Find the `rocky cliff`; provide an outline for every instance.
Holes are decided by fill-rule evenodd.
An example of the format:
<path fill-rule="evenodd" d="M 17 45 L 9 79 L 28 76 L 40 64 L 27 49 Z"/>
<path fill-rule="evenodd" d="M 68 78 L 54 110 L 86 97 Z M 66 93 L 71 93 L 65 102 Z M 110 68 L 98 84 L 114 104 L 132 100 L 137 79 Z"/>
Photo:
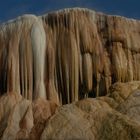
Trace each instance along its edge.
<path fill-rule="evenodd" d="M 38 17 L 34 15 L 24 15 L 8 22 L 0 25 L 0 113 L 0 137 L 5 140 L 10 139 L 23 139 L 23 137 L 27 139 L 60 139 L 64 138 L 73 139 L 102 139 L 110 139 L 115 135 L 117 140 L 120 130 L 126 130 L 120 139 L 125 138 L 126 134 L 131 140 L 134 136 L 134 139 L 140 138 L 140 127 L 137 123 L 136 119 L 140 117 L 138 112 L 135 119 L 131 122 L 131 118 L 127 112 L 129 102 L 133 101 L 133 91 L 139 88 L 139 82 L 132 82 L 140 80 L 140 29 L 140 21 L 118 16 L 110 16 L 87 9 L 75 8 L 73 9 L 66 9 L 44 15 Z M 95 99 L 89 99 L 61 107 L 53 117 L 49 119 L 55 112 L 57 106 L 74 102 L 89 97 L 91 98 L 96 97 L 99 101 Z M 118 82 L 127 83 L 123 88 L 122 92 L 118 91 L 121 86 L 109 89 L 113 84 Z M 111 130 L 111 136 L 105 135 Z M 104 136 L 98 134 L 104 131 Z M 133 134 L 127 135 L 131 130 Z M 89 115 L 86 119 L 84 114 Z M 130 96 L 128 102 L 125 100 Z M 77 127 L 73 124 L 78 123 Z M 63 129 L 60 133 L 61 127 Z M 131 88 L 130 92 L 127 91 Z M 128 84 L 127 82 L 133 83 Z M 84 126 L 85 128 L 81 130 Z M 90 130 L 89 132 L 84 132 Z M 133 121 L 135 122 L 134 126 Z"/>
<path fill-rule="evenodd" d="M 140 58 L 139 54 L 140 50 L 140 22 L 138 21 L 117 16 L 109 16 L 89 10 L 76 8 L 78 9 L 68 9 L 52 13 L 49 13 L 43 16 L 38 17 L 31 15 L 25 15 L 16 19 L 3 24 L 0 27 L 0 86 L 0 93 L 3 94 L 6 92 L 16 92 L 26 98 L 31 100 L 40 97 L 46 99 L 58 101 L 63 104 L 78 100 L 85 97 L 93 97 L 105 95 L 112 84 L 118 81 L 124 82 L 136 80 L 140 80 L 139 63 Z"/>

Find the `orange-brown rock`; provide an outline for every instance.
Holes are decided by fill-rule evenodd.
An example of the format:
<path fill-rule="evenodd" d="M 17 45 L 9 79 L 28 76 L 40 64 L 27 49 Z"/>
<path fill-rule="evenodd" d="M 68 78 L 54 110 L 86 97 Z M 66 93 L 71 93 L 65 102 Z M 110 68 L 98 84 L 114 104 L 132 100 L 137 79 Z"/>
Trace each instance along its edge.
<path fill-rule="evenodd" d="M 53 115 L 47 123 L 43 132 L 41 136 L 41 140 L 47 139 L 60 140 L 65 140 L 65 139 L 69 140 L 73 139 L 88 140 L 137 140 L 140 138 L 140 123 L 136 122 L 134 118 L 136 117 L 140 117 L 140 115 L 138 114 L 132 118 L 126 115 L 122 114 L 114 109 L 105 102 L 103 100 L 97 99 L 85 99 L 83 100 L 72 104 L 66 105 L 58 109 L 54 116 Z M 137 109 L 140 108 L 140 106 L 136 107 L 133 108 Z"/>
<path fill-rule="evenodd" d="M 7 127 L 4 132 L 2 138 L 2 140 L 12 140 L 16 139 L 18 133 L 22 133 L 18 131 L 25 130 L 23 135 L 24 135 L 25 140 L 27 137 L 27 135 L 30 131 L 33 126 L 33 122 L 31 106 L 31 102 L 26 100 L 27 99 L 24 99 L 22 100 L 13 107 L 10 114 L 9 113 L 9 117 L 7 123 Z"/>
<path fill-rule="evenodd" d="M 16 94 L 14 93 L 8 93 L 4 95 L 0 98 L 0 140 L 1 138 L 2 137 L 4 132 L 8 125 L 8 120 L 11 113 L 15 105 L 19 103 L 21 101 L 22 97 L 17 93 Z"/>
<path fill-rule="evenodd" d="M 44 15 L 39 17 L 32 15 L 24 15 L 8 22 L 0 25 L 0 139 L 5 140 L 19 140 L 24 139 L 31 140 L 48 139 L 61 140 L 65 139 L 104 140 L 136 140 L 140 139 L 140 109 L 139 104 L 140 82 L 140 38 L 140 21 L 118 16 L 107 15 L 87 9 L 77 8 L 66 9 Z M 88 97 L 96 97 L 94 100 Z M 64 104 L 68 105 L 60 106 Z M 77 101 L 82 99 L 82 101 Z"/>
<path fill-rule="evenodd" d="M 134 82 L 122 83 L 116 83 L 111 87 L 108 95 L 103 97 L 99 97 L 92 99 L 86 99 L 59 107 L 56 103 L 40 98 L 37 99 L 32 102 L 24 98 L 20 94 L 12 93 L 4 94 L 0 99 L 0 139 L 5 140 L 18 140 L 25 139 L 29 140 L 50 139 L 56 140 L 71 139 L 82 139 L 86 140 L 90 139 L 101 140 L 125 140 L 123 139 L 132 140 L 138 140 L 140 137 L 140 106 L 139 104 L 140 100 L 139 96 L 140 92 L 139 88 L 140 82 L 135 80 Z M 119 96 L 121 98 L 115 98 Z"/>
<path fill-rule="evenodd" d="M 30 139 L 30 137 L 34 140 L 34 139 L 38 140 L 40 137 L 40 133 L 42 133 L 45 123 L 49 118 L 51 116 L 54 114 L 57 107 L 58 106 L 54 103 L 50 101 L 48 101 L 44 99 L 38 99 L 33 102 L 33 103 L 30 101 L 24 98 L 19 94 L 13 93 L 9 93 L 4 95 L 0 98 L 0 139 L 3 140 L 13 140 Z M 32 134 L 32 130 L 34 134 L 33 136 Z"/>
<path fill-rule="evenodd" d="M 132 93 L 134 91 L 139 89 L 140 87 L 140 81 L 132 81 L 134 82 L 130 82 L 124 83 L 118 82 L 111 86 L 110 88 L 107 96 L 113 98 L 116 102 L 121 103 L 127 99 Z"/>
<path fill-rule="evenodd" d="M 116 82 L 125 82 L 137 80 L 140 80 L 139 66 L 140 56 L 139 57 L 140 49 L 140 33 L 140 21 L 117 16 L 111 16 L 85 9 L 79 8 L 75 8 L 71 9 L 67 9 L 54 12 L 38 17 L 31 15 L 24 15 L 1 25 L 0 26 L 0 86 L 0 93 L 2 94 L 6 92 L 14 92 L 19 93 L 27 99 L 33 100 L 39 98 L 47 99 L 57 103 L 64 104 L 81 99 L 85 97 L 89 97 L 102 96 L 107 94 L 110 86 Z"/>
<path fill-rule="evenodd" d="M 59 108 L 56 112 L 49 120 L 46 124 L 45 128 L 41 136 L 42 140 L 46 139 L 61 140 L 66 139 L 68 140 L 75 139 L 90 140 L 88 139 L 95 140 L 125 140 L 123 139 L 130 140 L 136 140 L 140 139 L 140 103 L 139 105 L 140 99 L 140 92 L 139 88 L 140 82 L 138 81 L 133 81 L 135 82 L 121 83 L 117 83 L 113 85 L 110 89 L 110 94 L 109 92 L 108 96 L 100 97 L 93 99 L 85 99 L 71 104 L 65 105 Z M 117 95 L 121 97 L 123 95 L 122 100 L 118 100 Z"/>
<path fill-rule="evenodd" d="M 35 140 L 39 140 L 42 133 L 45 127 L 45 125 L 49 118 L 54 114 L 57 107 L 57 105 L 50 101 L 50 102 L 44 99 L 37 99 L 33 104 L 33 110 L 34 126 L 30 134 L 30 139 Z"/>

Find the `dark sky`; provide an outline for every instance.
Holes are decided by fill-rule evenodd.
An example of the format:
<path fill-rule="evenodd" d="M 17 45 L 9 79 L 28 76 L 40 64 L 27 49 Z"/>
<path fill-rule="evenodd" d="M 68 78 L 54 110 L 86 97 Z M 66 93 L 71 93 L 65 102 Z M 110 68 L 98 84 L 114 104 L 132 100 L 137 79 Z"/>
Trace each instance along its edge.
<path fill-rule="evenodd" d="M 59 9 L 70 7 L 84 7 L 92 9 L 98 11 L 104 12 L 108 14 L 111 14 L 120 15 L 132 18 L 139 19 L 140 19 L 140 0 L 0 0 L 0 22 L 2 22 L 16 17 L 20 15 L 27 14 L 33 14 L 40 15 L 47 12 L 52 11 Z"/>

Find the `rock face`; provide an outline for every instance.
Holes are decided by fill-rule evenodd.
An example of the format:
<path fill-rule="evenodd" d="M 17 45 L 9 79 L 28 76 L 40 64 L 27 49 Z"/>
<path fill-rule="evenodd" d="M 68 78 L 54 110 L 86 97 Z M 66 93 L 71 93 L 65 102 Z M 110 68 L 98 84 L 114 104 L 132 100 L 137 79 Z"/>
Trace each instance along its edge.
<path fill-rule="evenodd" d="M 126 82 L 136 80 L 140 80 L 139 65 L 140 58 L 139 54 L 140 50 L 140 21 L 117 16 L 109 16 L 86 9 L 74 8 L 76 9 L 67 9 L 47 14 L 43 16 L 37 17 L 33 15 L 25 15 L 16 19 L 3 24 L 0 27 L 0 86 L 0 93 L 11 92 L 19 93 L 25 98 L 30 100 L 40 98 L 51 100 L 57 103 L 64 104 L 79 100 L 85 97 L 93 97 L 106 95 L 110 86 L 116 82 Z"/>
<path fill-rule="evenodd" d="M 40 98 L 39 97 L 36 101 L 32 102 L 24 98 L 18 94 L 14 93 L 10 93 L 3 95 L 0 99 L 0 139 L 3 140 L 13 140 L 30 139 L 34 140 L 34 139 L 38 140 L 45 126 L 46 121 L 54 114 L 57 107 L 58 106 L 54 103 Z"/>
<path fill-rule="evenodd" d="M 56 113 L 51 118 L 46 125 L 41 137 L 42 140 L 46 139 L 61 140 L 67 139 L 68 140 L 74 139 L 87 140 L 136 140 L 140 139 L 140 103 L 139 105 L 140 99 L 140 91 L 136 88 L 133 90 L 131 90 L 131 94 L 121 103 L 118 102 L 110 97 L 99 97 L 95 99 L 85 99 L 75 103 L 66 105 L 58 109 Z M 119 86 L 121 87 L 125 85 L 121 83 L 120 83 L 119 83 L 115 86 Z M 133 87 L 134 86 L 130 84 L 132 83 L 127 83 L 126 86 L 130 85 L 132 89 Z M 120 94 L 123 90 L 123 88 L 119 88 Z M 119 92 L 114 90 L 114 92 Z"/>
<path fill-rule="evenodd" d="M 39 17 L 32 15 L 25 15 L 13 20 L 7 22 L 0 25 L 0 139 L 5 140 L 33 140 L 46 139 L 61 140 L 66 139 L 71 140 L 75 139 L 92 140 L 136 140 L 140 139 L 140 76 L 140 38 L 140 21 L 117 16 L 112 16 L 99 13 L 86 9 L 76 8 L 71 9 L 66 9 L 44 15 Z"/>
<path fill-rule="evenodd" d="M 88 140 L 125 140 L 136 140 L 140 139 L 140 86 L 140 82 L 136 82 L 122 83 L 116 83 L 111 87 L 108 95 L 103 97 L 92 98 L 88 98 L 80 101 L 58 107 L 56 103 L 40 98 L 37 99 L 32 102 L 24 98 L 20 94 L 12 93 L 4 94 L 0 99 L 0 140 L 24 140 L 22 139 L 30 140 L 51 140 L 49 139 L 58 140 L 69 140 L 73 139 Z M 124 91 L 124 95 L 123 99 L 116 97 L 121 97 Z"/>

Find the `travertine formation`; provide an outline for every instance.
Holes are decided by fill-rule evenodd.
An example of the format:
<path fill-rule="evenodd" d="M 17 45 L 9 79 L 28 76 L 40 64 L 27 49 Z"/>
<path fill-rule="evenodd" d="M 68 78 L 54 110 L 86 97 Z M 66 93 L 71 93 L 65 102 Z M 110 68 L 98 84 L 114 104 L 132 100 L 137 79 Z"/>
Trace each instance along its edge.
<path fill-rule="evenodd" d="M 33 15 L 25 15 L 0 25 L 0 139 L 5 140 L 48 140 L 52 139 L 55 140 L 71 139 L 90 140 L 136 140 L 140 139 L 140 77 L 140 21 L 117 16 L 112 16 L 99 13 L 86 9 L 76 8 L 72 9 L 67 9 L 54 12 L 38 17 Z M 97 97 L 94 99 L 91 97 Z"/>
<path fill-rule="evenodd" d="M 132 97 L 128 98 L 130 99 L 125 101 L 131 103 L 131 106 L 126 107 L 128 103 L 123 103 L 117 106 L 121 108 L 117 110 L 109 105 L 110 101 L 115 107 L 116 103 L 114 101 L 109 98 L 105 97 L 96 99 L 86 99 L 72 104 L 66 105 L 60 108 L 55 114 L 48 122 L 41 136 L 41 140 L 49 139 L 58 140 L 72 140 L 70 139 L 79 140 L 136 140 L 140 139 L 140 106 L 139 104 L 140 98 L 139 96 L 136 100 L 137 96 L 133 97 L 135 95 L 133 94 L 132 93 Z M 126 116 L 126 112 L 122 111 L 121 109 L 126 110 L 127 110 L 127 114 Z M 132 109 L 133 107 L 133 111 L 132 113 Z M 133 112 L 133 117 L 132 115 Z"/>
<path fill-rule="evenodd" d="M 130 82 L 128 83 L 117 83 L 113 85 L 109 91 L 108 95 L 103 97 L 91 98 L 86 99 L 59 107 L 55 103 L 39 98 L 32 102 L 24 98 L 20 95 L 14 93 L 10 93 L 3 95 L 0 99 L 0 139 L 3 140 L 78 140 L 139 140 L 140 138 L 140 86 L 140 82 Z"/>
<path fill-rule="evenodd" d="M 86 9 L 75 8 L 77 9 L 67 9 L 51 13 L 38 17 L 31 15 L 25 15 L 16 19 L 3 24 L 0 27 L 0 93 L 3 94 L 6 92 L 14 92 L 20 94 L 27 99 L 31 100 L 33 99 L 42 98 L 54 101 L 61 104 L 69 103 L 87 97 L 93 97 L 106 95 L 110 86 L 116 82 L 124 82 L 136 80 L 140 80 L 139 66 L 140 54 L 140 21 L 117 16 L 109 16 Z"/>
<path fill-rule="evenodd" d="M 45 127 L 45 125 L 48 119 L 54 114 L 56 109 L 58 106 L 54 103 L 50 101 L 48 101 L 44 99 L 38 98 L 36 101 L 32 102 L 15 93 L 7 93 L 0 98 L 0 139 L 3 140 L 21 140 L 25 139 L 34 140 L 34 139 L 39 140 L 42 133 Z"/>

